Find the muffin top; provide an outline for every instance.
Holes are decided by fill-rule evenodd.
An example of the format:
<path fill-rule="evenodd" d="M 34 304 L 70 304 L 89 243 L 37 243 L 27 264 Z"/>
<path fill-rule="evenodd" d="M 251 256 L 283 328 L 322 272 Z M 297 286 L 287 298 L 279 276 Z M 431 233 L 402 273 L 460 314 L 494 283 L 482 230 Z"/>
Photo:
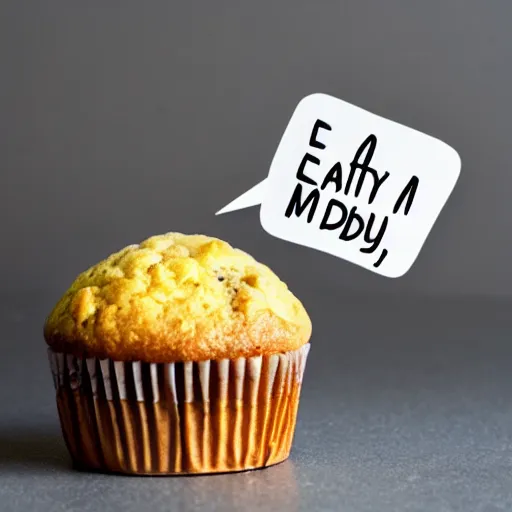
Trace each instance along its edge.
<path fill-rule="evenodd" d="M 152 237 L 137 245 L 131 245 L 80 274 L 49 315 L 44 328 L 45 340 L 54 350 L 87 357 L 109 358 L 122 361 L 168 362 L 247 357 L 295 350 L 309 341 L 312 329 L 310 320 L 302 304 L 270 269 L 247 254 L 218 239 L 205 236 L 170 233 Z"/>

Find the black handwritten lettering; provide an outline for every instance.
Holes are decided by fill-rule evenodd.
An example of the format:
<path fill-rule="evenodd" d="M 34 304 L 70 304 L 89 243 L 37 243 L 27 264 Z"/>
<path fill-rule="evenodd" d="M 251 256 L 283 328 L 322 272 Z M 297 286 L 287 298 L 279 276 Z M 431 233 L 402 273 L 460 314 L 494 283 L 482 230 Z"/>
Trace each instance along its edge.
<path fill-rule="evenodd" d="M 377 268 L 381 265 L 388 253 L 388 251 L 387 249 L 383 249 L 381 254 L 379 258 L 374 264 L 373 266 L 376 268 Z"/>
<path fill-rule="evenodd" d="M 346 184 L 344 194 L 348 195 L 356 172 L 359 168 L 360 173 L 355 192 L 355 197 L 358 197 L 362 188 L 365 178 L 368 173 L 373 177 L 373 183 L 371 192 L 368 199 L 368 204 L 372 204 L 381 185 L 389 177 L 389 172 L 385 172 L 383 176 L 379 177 L 378 172 L 374 169 L 370 167 L 371 160 L 375 151 L 377 143 L 377 137 L 371 133 L 358 149 L 350 166 L 350 173 Z M 358 161 L 366 150 L 366 153 L 362 162 Z"/>
<path fill-rule="evenodd" d="M 317 181 L 306 175 L 306 167 L 308 163 L 320 166 L 320 159 L 308 152 L 304 155 L 297 170 L 296 176 L 299 181 L 296 186 L 285 212 L 286 218 L 304 216 L 309 225 L 313 220 L 320 201 L 320 193 L 332 183 L 336 194 L 343 193 L 347 196 L 351 191 L 356 199 L 360 196 L 367 175 L 371 176 L 371 188 L 368 198 L 368 204 L 372 204 L 382 185 L 389 177 L 389 172 L 380 173 L 370 165 L 377 146 L 377 137 L 371 133 L 357 149 L 351 164 L 347 182 L 343 184 L 343 170 L 341 161 L 334 163 L 322 180 Z M 376 213 L 370 213 L 368 217 L 357 212 L 358 206 L 349 207 L 339 200 L 331 198 L 327 205 L 319 226 L 320 230 L 334 231 L 340 229 L 338 239 L 345 242 L 360 240 L 358 244 L 360 252 L 367 254 L 375 253 L 383 240 L 389 221 L 389 216 L 377 219 Z M 419 182 L 418 178 L 414 176 L 399 195 L 393 210 L 393 214 L 397 213 L 405 202 L 404 214 L 407 215 L 412 205 Z M 310 146 L 322 150 L 327 146 L 317 138 L 320 129 L 333 130 L 328 124 L 319 119 L 315 122 L 309 141 Z M 380 254 L 373 265 L 377 269 L 387 257 L 388 249 L 380 248 Z M 302 182 L 314 186 L 310 191 L 304 190 Z"/>
<path fill-rule="evenodd" d="M 346 241 L 350 241 L 358 237 L 364 229 L 365 223 L 362 217 L 356 213 L 358 207 L 353 207 L 350 211 L 347 220 L 339 237 L 339 239 Z M 354 221 L 358 224 L 355 230 L 350 234 L 350 230 Z"/>
<path fill-rule="evenodd" d="M 404 215 L 407 215 L 410 209 L 414 199 L 419 183 L 419 179 L 417 176 L 413 176 L 408 183 L 401 193 L 393 209 L 393 214 L 397 213 L 406 197 L 407 197 L 407 200 L 404 211 Z"/>
<path fill-rule="evenodd" d="M 389 172 L 386 171 L 382 177 L 379 177 L 375 170 L 375 181 L 373 185 L 372 190 L 369 195 L 368 204 L 372 204 L 375 198 L 380 187 L 389 176 Z M 356 198 L 360 191 L 362 186 L 363 180 L 361 177 L 356 188 Z"/>
<path fill-rule="evenodd" d="M 311 206 L 307 218 L 307 222 L 310 223 L 314 216 L 320 197 L 320 193 L 318 189 L 312 190 L 307 197 L 304 202 L 301 203 L 302 193 L 302 184 L 298 183 L 293 193 L 290 201 L 285 213 L 285 215 L 288 219 L 295 211 L 296 216 L 299 218 L 311 202 Z"/>
<path fill-rule="evenodd" d="M 331 126 L 322 120 L 318 119 L 315 123 L 312 131 L 309 143 L 310 146 L 315 148 L 322 149 L 322 150 L 326 148 L 326 145 L 319 141 L 317 139 L 318 132 L 320 128 L 330 131 L 332 130 Z"/>
<path fill-rule="evenodd" d="M 342 226 L 345 221 L 347 217 L 348 213 L 346 206 L 341 202 L 335 199 L 331 199 L 328 204 L 323 218 L 320 225 L 320 230 L 333 230 L 337 229 Z M 337 207 L 341 212 L 341 217 L 338 221 L 329 223 L 329 220 L 333 207 Z"/>
<path fill-rule="evenodd" d="M 323 181 L 321 186 L 321 190 L 324 190 L 328 184 L 332 182 L 335 184 L 336 192 L 339 192 L 342 188 L 342 167 L 340 163 L 341 162 L 337 162 L 329 171 L 326 175 Z"/>
<path fill-rule="evenodd" d="M 360 251 L 364 253 L 373 253 L 377 248 L 382 240 L 387 227 L 388 221 L 388 217 L 386 216 L 383 221 L 376 236 L 374 237 L 371 236 L 371 231 L 376 218 L 375 214 L 371 212 L 364 234 L 364 238 L 365 242 L 371 244 L 370 247 L 365 248 L 361 248 Z"/>
<path fill-rule="evenodd" d="M 320 165 L 320 160 L 316 157 L 308 153 L 306 153 L 303 158 L 299 166 L 297 173 L 297 179 L 306 183 L 316 186 L 317 184 L 316 182 L 304 174 L 304 170 L 307 163 L 308 162 L 314 163 L 316 165 Z"/>

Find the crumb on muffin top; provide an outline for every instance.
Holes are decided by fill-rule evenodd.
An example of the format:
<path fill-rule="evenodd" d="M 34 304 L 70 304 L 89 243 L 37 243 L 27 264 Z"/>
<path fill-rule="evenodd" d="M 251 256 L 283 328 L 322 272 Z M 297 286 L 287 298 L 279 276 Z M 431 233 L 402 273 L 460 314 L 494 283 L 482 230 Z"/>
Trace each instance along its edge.
<path fill-rule="evenodd" d="M 310 340 L 311 322 L 302 304 L 270 269 L 247 254 L 220 240 L 202 235 L 167 234 L 152 237 L 139 244 L 127 247 L 80 274 L 52 311 L 45 324 L 44 333 L 47 343 L 55 350 L 87 357 L 110 358 L 115 360 L 157 362 L 188 361 L 245 357 L 295 350 Z"/>

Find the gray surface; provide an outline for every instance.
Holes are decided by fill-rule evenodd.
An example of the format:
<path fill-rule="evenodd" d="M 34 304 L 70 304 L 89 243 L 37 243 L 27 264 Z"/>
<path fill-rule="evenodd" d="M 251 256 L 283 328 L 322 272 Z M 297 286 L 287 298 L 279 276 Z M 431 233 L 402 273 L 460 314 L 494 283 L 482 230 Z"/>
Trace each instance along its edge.
<path fill-rule="evenodd" d="M 342 0 L 325 0 L 174 2 L 167 0 L 142 1 L 4 0 L 0 4 L 0 215 L 2 242 L 12 250 L 1 252 L 3 289 L 17 289 L 29 285 L 44 291 L 49 285 L 61 290 L 78 271 L 114 250 L 152 234 L 172 230 L 210 233 L 232 241 L 265 261 L 293 284 L 300 282 L 363 292 L 395 293 L 412 292 L 478 294 L 511 294 L 512 232 L 509 228 L 512 155 L 509 149 L 512 83 L 510 22 L 512 10 L 511 0 Z M 328 256 L 271 239 L 259 226 L 257 209 L 214 219 L 213 213 L 265 176 L 280 137 L 297 102 L 311 92 L 326 92 L 445 140 L 459 151 L 463 164 L 461 178 L 410 274 L 392 282 Z M 315 276 L 301 274 L 300 269 L 315 265 Z"/>
<path fill-rule="evenodd" d="M 48 305 L 47 297 L 25 298 L 2 304 L 0 316 L 4 340 L 10 347 L 0 362 L 2 384 L 0 391 L 0 508 L 4 512 L 96 511 L 263 510 L 367 512 L 426 511 L 496 512 L 512 510 L 512 452 L 511 367 L 512 357 L 510 303 L 489 301 L 421 301 L 405 298 L 399 301 L 343 301 L 336 295 L 309 294 L 309 306 L 315 326 L 311 356 L 306 373 L 292 457 L 284 464 L 265 470 L 236 475 L 180 478 L 136 478 L 79 473 L 72 470 L 59 432 L 52 383 L 39 330 Z"/>

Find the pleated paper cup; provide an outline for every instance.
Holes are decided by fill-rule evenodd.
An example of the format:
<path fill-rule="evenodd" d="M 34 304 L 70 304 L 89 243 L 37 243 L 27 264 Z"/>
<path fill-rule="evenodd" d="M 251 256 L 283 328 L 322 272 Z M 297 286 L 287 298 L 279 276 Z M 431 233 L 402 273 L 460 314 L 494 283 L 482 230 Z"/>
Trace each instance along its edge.
<path fill-rule="evenodd" d="M 292 445 L 303 375 L 310 344 L 288 353 L 230 360 L 174 363 L 121 362 L 108 359 L 81 358 L 49 350 L 49 358 L 57 394 L 57 403 L 64 439 L 75 465 L 87 469 L 132 474 L 190 474 L 241 471 L 274 465 L 287 459 Z"/>

